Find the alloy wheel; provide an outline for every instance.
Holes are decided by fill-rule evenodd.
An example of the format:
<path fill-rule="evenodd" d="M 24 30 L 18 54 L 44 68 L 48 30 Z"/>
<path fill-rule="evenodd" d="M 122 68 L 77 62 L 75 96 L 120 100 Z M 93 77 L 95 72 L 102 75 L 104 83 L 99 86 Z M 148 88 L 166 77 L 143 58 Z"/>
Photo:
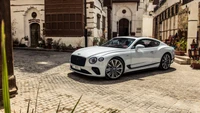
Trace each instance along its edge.
<path fill-rule="evenodd" d="M 120 77 L 123 73 L 124 69 L 124 66 L 121 60 L 119 59 L 114 58 L 116 59 L 111 59 L 108 63 L 106 67 L 105 73 L 107 78 L 112 79 L 116 79 Z"/>
<path fill-rule="evenodd" d="M 165 70 L 169 69 L 171 64 L 171 58 L 169 54 L 166 54 L 162 57 L 160 67 Z"/>

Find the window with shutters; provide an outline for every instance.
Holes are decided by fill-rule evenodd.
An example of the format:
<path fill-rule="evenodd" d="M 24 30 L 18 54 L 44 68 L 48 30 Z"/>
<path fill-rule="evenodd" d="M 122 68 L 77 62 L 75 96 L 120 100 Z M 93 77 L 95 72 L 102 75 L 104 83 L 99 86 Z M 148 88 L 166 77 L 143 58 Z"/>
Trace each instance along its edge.
<path fill-rule="evenodd" d="M 76 37 L 83 36 L 84 34 L 84 11 L 84 1 L 82 0 L 72 0 L 74 1 L 66 0 L 45 0 L 45 30 L 46 36 L 50 36 L 57 37 L 61 36 L 64 37 Z"/>

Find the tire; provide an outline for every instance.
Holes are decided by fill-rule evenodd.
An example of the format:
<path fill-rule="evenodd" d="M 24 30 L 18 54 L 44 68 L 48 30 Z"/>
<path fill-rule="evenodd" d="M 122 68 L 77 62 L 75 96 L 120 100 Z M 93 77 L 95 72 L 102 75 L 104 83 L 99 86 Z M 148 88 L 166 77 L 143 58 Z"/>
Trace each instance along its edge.
<path fill-rule="evenodd" d="M 163 55 L 161 59 L 159 68 L 163 70 L 168 70 L 170 68 L 171 62 L 171 58 L 170 54 L 167 53 Z"/>
<path fill-rule="evenodd" d="M 124 72 L 124 64 L 122 60 L 118 58 L 114 58 L 110 60 L 107 65 L 105 71 L 105 75 L 107 79 L 118 79 Z"/>

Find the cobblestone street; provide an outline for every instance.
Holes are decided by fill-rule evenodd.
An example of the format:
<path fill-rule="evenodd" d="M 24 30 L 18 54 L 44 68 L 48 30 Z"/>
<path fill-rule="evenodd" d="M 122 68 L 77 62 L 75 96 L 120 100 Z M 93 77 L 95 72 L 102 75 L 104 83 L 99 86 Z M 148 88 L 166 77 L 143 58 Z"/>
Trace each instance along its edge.
<path fill-rule="evenodd" d="M 74 113 L 200 113 L 200 70 L 194 70 L 187 65 L 181 65 L 174 63 L 168 71 L 163 71 L 156 69 L 151 69 L 143 71 L 134 72 L 126 74 L 117 80 L 108 80 L 101 78 L 89 77 L 74 73 L 69 70 L 69 63 L 70 53 L 62 52 L 38 51 L 14 50 L 14 72 L 16 77 L 18 89 L 18 93 L 15 97 L 11 99 L 11 103 L 12 111 L 18 113 L 24 113 L 27 111 L 27 107 L 30 99 L 30 112 L 33 108 L 38 113 L 55 113 L 60 102 L 60 113 L 68 113 L 71 111 L 81 95 L 83 95 Z M 35 109 L 36 102 L 37 102 L 37 109 Z M 38 91 L 38 97 L 36 101 L 37 93 Z M 0 112 L 4 112 L 2 108 Z"/>

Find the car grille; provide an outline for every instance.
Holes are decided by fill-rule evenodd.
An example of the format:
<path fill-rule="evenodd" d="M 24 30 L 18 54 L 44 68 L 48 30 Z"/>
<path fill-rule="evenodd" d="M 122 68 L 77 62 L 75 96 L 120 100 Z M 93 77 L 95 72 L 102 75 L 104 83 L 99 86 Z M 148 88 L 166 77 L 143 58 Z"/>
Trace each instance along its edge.
<path fill-rule="evenodd" d="M 72 55 L 71 58 L 71 63 L 79 66 L 85 66 L 86 58 L 74 55 Z"/>

